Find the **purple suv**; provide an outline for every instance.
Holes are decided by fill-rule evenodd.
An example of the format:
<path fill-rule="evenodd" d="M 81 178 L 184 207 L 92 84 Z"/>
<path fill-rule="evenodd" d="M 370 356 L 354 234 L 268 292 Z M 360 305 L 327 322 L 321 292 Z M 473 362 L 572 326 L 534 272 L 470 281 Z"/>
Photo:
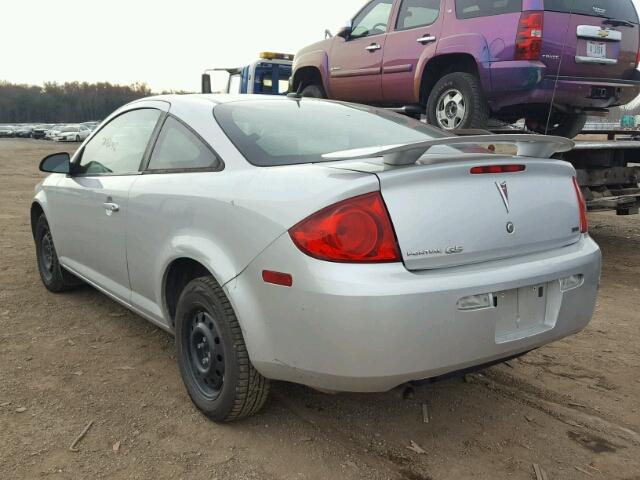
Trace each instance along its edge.
<path fill-rule="evenodd" d="M 640 38 L 637 12 L 631 0 L 371 0 L 337 36 L 302 49 L 295 57 L 292 80 L 293 90 L 303 89 L 303 95 L 336 99 L 392 107 L 407 106 L 414 112 L 425 111 L 429 122 L 444 129 L 484 128 L 489 117 L 509 122 L 524 118 L 530 128 L 536 131 L 572 137 L 581 131 L 588 115 L 606 115 L 608 108 L 628 103 L 640 93 L 640 76 L 637 69 Z"/>

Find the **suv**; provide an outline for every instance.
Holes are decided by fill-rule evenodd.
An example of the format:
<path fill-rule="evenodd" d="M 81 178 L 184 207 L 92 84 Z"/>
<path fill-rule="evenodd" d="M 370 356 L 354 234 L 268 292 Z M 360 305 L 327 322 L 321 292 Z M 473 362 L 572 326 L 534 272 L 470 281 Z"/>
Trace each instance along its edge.
<path fill-rule="evenodd" d="M 608 108 L 628 103 L 640 93 L 638 62 L 639 31 L 637 11 L 630 0 L 372 0 L 336 36 L 302 49 L 295 57 L 291 87 L 305 96 L 322 97 L 390 107 L 409 107 L 416 113 L 426 112 L 428 122 L 446 130 L 485 128 L 489 116 L 510 123 L 525 118 L 528 127 L 535 131 L 572 137 L 580 133 L 588 115 L 606 115 Z"/>

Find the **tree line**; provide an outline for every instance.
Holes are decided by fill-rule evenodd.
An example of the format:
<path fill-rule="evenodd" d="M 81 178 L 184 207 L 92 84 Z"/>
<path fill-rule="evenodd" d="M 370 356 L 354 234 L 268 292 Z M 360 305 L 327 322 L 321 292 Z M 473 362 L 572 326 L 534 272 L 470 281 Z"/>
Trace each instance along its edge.
<path fill-rule="evenodd" d="M 125 86 L 112 84 L 107 82 L 101 83 L 71 82 L 59 84 L 54 82 L 46 83 L 42 86 L 15 84 L 0 80 L 0 123 L 29 123 L 33 122 L 54 123 L 72 123 L 104 119 L 108 115 L 121 106 L 131 101 L 150 95 L 152 92 L 146 84 L 137 84 Z"/>

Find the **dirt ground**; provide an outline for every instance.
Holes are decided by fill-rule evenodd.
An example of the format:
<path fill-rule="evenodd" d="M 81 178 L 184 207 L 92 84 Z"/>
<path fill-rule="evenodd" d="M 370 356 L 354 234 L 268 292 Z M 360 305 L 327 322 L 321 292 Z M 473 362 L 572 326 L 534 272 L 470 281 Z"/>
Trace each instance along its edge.
<path fill-rule="evenodd" d="M 0 139 L 0 479 L 72 478 L 209 479 L 536 479 L 533 464 L 538 464 L 551 479 L 640 479 L 640 218 L 599 213 L 591 215 L 592 234 L 604 251 L 603 281 L 595 318 L 584 332 L 479 374 L 379 394 L 322 394 L 301 386 L 278 383 L 261 414 L 231 425 L 217 425 L 204 418 L 190 402 L 179 376 L 172 337 L 90 288 L 56 296 L 45 290 L 38 278 L 28 216 L 33 187 L 41 179 L 36 165 L 45 154 L 77 147 L 32 140 Z M 68 447 L 90 421 L 91 427 L 74 452 Z M 422 405 L 428 405 L 429 423 L 423 422 Z M 407 448 L 414 441 L 425 453 L 418 453 Z"/>

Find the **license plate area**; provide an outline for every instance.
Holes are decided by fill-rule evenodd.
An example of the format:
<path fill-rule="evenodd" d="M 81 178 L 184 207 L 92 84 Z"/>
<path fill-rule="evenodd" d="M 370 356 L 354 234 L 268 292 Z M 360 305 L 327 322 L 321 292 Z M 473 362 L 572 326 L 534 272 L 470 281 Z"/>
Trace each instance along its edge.
<path fill-rule="evenodd" d="M 496 343 L 504 343 L 518 340 L 544 332 L 554 327 L 546 323 L 547 311 L 547 303 L 549 284 L 541 284 L 494 293 L 494 306 L 496 315 L 495 336 Z"/>
<path fill-rule="evenodd" d="M 592 58 L 607 58 L 607 44 L 604 42 L 586 41 L 586 56 Z"/>

